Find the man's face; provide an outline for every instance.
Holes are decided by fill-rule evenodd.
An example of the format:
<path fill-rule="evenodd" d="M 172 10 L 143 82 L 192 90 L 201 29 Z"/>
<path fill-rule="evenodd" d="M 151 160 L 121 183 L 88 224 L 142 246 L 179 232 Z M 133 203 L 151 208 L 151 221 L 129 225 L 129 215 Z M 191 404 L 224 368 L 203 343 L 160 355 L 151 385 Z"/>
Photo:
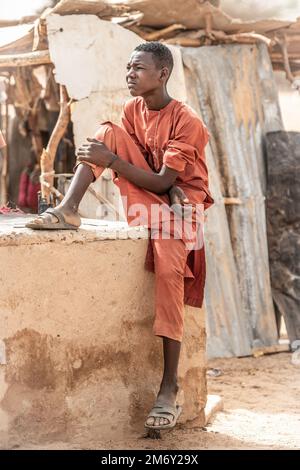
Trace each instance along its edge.
<path fill-rule="evenodd" d="M 126 79 L 129 91 L 132 96 L 146 96 L 154 90 L 163 86 L 165 82 L 165 73 L 164 69 L 158 69 L 154 60 L 151 52 L 134 51 L 131 56 L 127 66 L 127 70 Z"/>

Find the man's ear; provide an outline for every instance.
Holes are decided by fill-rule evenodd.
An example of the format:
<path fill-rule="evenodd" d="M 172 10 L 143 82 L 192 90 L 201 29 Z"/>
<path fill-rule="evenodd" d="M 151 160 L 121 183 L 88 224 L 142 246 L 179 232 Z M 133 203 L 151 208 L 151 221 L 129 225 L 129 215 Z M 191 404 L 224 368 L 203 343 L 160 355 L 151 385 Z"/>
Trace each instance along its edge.
<path fill-rule="evenodd" d="M 161 70 L 160 77 L 161 80 L 167 80 L 169 76 L 169 71 L 167 67 L 163 67 Z"/>

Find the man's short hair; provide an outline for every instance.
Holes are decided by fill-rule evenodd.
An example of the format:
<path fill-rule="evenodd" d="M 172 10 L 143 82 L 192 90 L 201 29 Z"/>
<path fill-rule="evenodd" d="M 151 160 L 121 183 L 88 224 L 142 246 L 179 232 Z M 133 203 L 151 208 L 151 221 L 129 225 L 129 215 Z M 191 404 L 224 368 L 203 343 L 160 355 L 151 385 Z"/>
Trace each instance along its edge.
<path fill-rule="evenodd" d="M 154 41 L 146 42 L 139 45 L 133 51 L 143 52 L 147 52 L 152 53 L 154 61 L 155 61 L 157 68 L 167 67 L 169 71 L 169 76 L 170 76 L 174 65 L 173 58 L 172 54 L 169 48 L 160 42 Z"/>

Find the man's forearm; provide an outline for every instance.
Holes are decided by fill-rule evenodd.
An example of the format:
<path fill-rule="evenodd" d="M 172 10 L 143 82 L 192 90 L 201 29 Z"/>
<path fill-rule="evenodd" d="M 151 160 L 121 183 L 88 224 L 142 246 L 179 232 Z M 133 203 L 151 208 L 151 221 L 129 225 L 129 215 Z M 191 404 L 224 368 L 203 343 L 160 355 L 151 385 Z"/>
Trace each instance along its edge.
<path fill-rule="evenodd" d="M 117 158 L 111 167 L 115 171 L 137 186 L 157 194 L 162 194 L 167 192 L 171 188 L 175 181 L 176 177 L 170 175 L 168 176 L 163 174 L 151 172 L 146 171 L 131 164 L 125 161 L 120 158 Z"/>

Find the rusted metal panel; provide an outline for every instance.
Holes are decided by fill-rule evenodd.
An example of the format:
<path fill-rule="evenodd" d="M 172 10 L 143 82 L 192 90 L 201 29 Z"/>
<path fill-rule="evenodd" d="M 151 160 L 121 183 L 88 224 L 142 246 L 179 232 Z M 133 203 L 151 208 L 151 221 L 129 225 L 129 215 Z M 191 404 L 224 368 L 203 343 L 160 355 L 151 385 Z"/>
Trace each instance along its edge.
<path fill-rule="evenodd" d="M 208 352 L 211 357 L 248 354 L 252 348 L 277 344 L 278 338 L 270 283 L 265 213 L 266 173 L 264 154 L 264 136 L 267 131 L 282 129 L 282 125 L 275 84 L 270 61 L 266 46 L 227 45 L 198 48 L 186 48 L 182 50 L 184 63 L 187 69 L 187 85 L 190 95 L 190 103 L 194 108 L 196 103 L 211 134 L 210 145 L 213 163 L 209 168 L 215 175 L 212 179 L 211 189 L 214 197 L 219 191 L 223 197 L 239 198 L 241 204 L 226 205 L 224 210 L 221 201 L 208 211 L 206 234 L 208 259 L 208 280 L 206 288 L 207 312 L 209 343 Z M 216 188 L 218 179 L 220 188 Z M 226 217 L 222 215 L 226 209 Z"/>
<path fill-rule="evenodd" d="M 209 357 L 245 356 L 250 354 L 253 337 L 245 309 L 241 309 L 242 300 L 238 282 L 238 273 L 234 257 L 225 207 L 220 186 L 220 178 L 212 155 L 211 148 L 207 149 L 206 155 L 209 168 L 210 183 L 215 201 L 214 206 L 209 209 L 205 230 L 207 269 L 207 281 L 205 295 L 205 302 L 207 317 L 207 353 Z"/>
<path fill-rule="evenodd" d="M 300 254 L 299 246 L 300 242 L 300 139 L 300 132 L 273 132 L 267 134 L 268 176 L 267 213 L 267 220 L 271 274 L 273 297 L 278 313 L 284 316 L 287 331 L 292 348 L 297 348 L 300 344 Z"/>

